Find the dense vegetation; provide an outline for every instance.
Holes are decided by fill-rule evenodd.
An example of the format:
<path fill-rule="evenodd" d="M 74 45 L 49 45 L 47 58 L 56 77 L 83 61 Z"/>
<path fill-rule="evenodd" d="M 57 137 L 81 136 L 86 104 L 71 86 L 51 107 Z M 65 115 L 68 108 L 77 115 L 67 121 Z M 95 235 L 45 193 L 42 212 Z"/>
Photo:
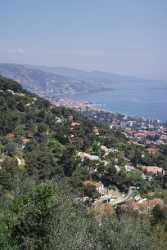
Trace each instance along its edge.
<path fill-rule="evenodd" d="M 137 173 L 130 175 L 122 169 L 118 174 L 114 167 L 114 152 L 108 156 L 109 165 L 88 160 L 82 161 L 76 154 L 80 151 L 95 155 L 101 155 L 100 145 L 118 148 L 117 159 L 118 166 L 123 166 L 125 161 L 124 153 L 136 164 L 142 160 L 137 153 L 141 149 L 128 147 L 126 138 L 118 131 L 113 131 L 89 121 L 74 111 L 62 108 L 56 108 L 48 102 L 23 90 L 21 86 L 13 81 L 0 77 L 0 221 L 0 248 L 5 250 L 14 249 L 51 249 L 65 250 L 70 249 L 111 249 L 120 250 L 127 249 L 131 250 L 158 249 L 165 249 L 163 243 L 161 247 L 158 239 L 166 240 L 167 217 L 165 212 L 158 207 L 154 209 L 151 219 L 145 218 L 135 218 L 131 215 L 125 214 L 117 216 L 114 211 L 99 217 L 95 212 L 88 208 L 80 201 L 80 197 L 87 195 L 93 200 L 98 196 L 96 190 L 85 190 L 81 182 L 87 180 L 102 180 L 108 185 L 115 185 L 125 193 L 131 185 L 140 186 L 140 191 L 144 192 L 148 185 Z M 154 190 L 156 185 L 161 189 L 165 184 L 165 178 L 149 185 L 150 190 Z M 96 173 L 91 174 L 93 168 L 97 168 Z"/>

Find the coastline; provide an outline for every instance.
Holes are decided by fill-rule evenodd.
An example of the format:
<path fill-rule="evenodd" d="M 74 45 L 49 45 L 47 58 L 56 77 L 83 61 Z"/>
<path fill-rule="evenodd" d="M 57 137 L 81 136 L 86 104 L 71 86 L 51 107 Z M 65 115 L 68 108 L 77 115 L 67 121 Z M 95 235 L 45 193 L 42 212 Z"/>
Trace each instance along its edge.
<path fill-rule="evenodd" d="M 59 100 L 53 101 L 52 99 L 51 103 L 58 107 L 62 106 L 64 107 L 73 109 L 77 111 L 84 112 L 99 112 L 111 115 L 120 116 L 121 116 L 127 119 L 134 120 L 139 120 L 151 122 L 157 122 L 160 124 L 166 124 L 166 122 L 159 119 L 150 118 L 143 116 L 137 115 L 130 115 L 130 114 L 117 111 L 110 110 L 106 107 L 103 106 L 105 106 L 104 104 L 89 102 L 91 101 L 76 100 L 64 98 L 60 98 Z"/>

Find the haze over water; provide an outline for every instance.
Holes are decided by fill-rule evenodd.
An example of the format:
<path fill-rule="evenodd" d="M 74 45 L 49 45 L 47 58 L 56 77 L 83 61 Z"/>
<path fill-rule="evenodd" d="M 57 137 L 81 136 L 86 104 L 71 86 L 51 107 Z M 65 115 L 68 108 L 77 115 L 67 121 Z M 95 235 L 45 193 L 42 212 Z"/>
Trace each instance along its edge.
<path fill-rule="evenodd" d="M 102 107 L 108 110 L 115 112 L 119 112 L 134 116 L 139 116 L 154 119 L 158 119 L 164 122 L 167 121 L 167 82 L 161 83 L 157 81 L 153 84 L 147 85 L 144 82 L 133 85 L 134 84 L 123 84 L 115 85 L 113 91 L 109 91 L 94 93 L 90 93 L 78 96 L 74 96 L 75 99 L 80 100 L 86 100 L 98 104 L 102 105 Z"/>

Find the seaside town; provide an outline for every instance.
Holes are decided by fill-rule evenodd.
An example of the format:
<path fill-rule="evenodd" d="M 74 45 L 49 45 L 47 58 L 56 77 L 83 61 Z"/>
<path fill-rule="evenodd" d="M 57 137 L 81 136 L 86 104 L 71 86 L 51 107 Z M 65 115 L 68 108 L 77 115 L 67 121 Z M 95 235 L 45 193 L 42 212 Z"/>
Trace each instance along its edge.
<path fill-rule="evenodd" d="M 125 114 L 117 113 L 105 110 L 98 106 L 89 102 L 85 101 L 76 101 L 68 99 L 60 99 L 52 102 L 56 107 L 62 106 L 73 109 L 80 112 L 87 117 L 92 120 L 94 120 L 100 124 L 104 124 L 109 126 L 111 128 L 124 130 L 123 131 L 126 137 L 130 139 L 129 143 L 143 145 L 162 145 L 167 143 L 167 124 L 163 123 L 159 120 L 154 120 L 148 119 L 141 117 L 135 117 L 129 116 Z M 151 150 L 156 152 L 156 149 Z"/>
<path fill-rule="evenodd" d="M 128 143 L 131 151 L 134 145 L 138 149 L 140 149 L 139 158 L 142 158 L 137 162 L 135 164 L 135 159 L 130 159 L 130 154 L 129 152 L 122 155 L 120 149 L 113 147 L 109 148 L 103 145 L 99 145 L 100 149 L 97 154 L 91 154 L 84 152 L 78 152 L 76 157 L 80 158 L 81 162 L 91 161 L 94 167 L 90 169 L 90 174 L 98 179 L 98 181 L 87 180 L 82 182 L 84 190 L 89 190 L 91 189 L 96 190 L 97 194 L 98 194 L 91 206 L 96 209 L 101 209 L 107 204 L 113 207 L 118 207 L 124 210 L 130 210 L 134 212 L 147 214 L 157 205 L 164 206 L 163 199 L 152 196 L 143 198 L 139 190 L 142 188 L 135 183 L 137 178 L 139 183 L 143 180 L 143 188 L 148 182 L 150 186 L 155 182 L 164 182 L 166 175 L 166 170 L 158 164 L 148 164 L 147 160 L 151 162 L 151 159 L 156 159 L 157 155 L 161 155 L 161 150 L 159 146 L 167 144 L 167 127 L 158 120 L 151 120 L 135 117 L 130 117 L 126 115 L 118 113 L 113 113 L 102 109 L 91 103 L 82 101 L 83 102 L 68 100 L 60 100 L 53 103 L 58 107 L 64 107 L 73 109 L 80 112 L 91 120 L 93 120 L 101 124 L 109 125 L 110 129 L 121 131 L 128 140 Z M 134 179 L 135 186 L 130 186 L 126 193 L 122 192 L 115 186 L 111 188 L 105 186 L 104 183 L 110 181 L 110 176 L 109 178 L 105 172 L 105 178 L 101 182 L 99 175 L 99 165 L 109 166 L 111 164 L 110 159 L 111 155 L 114 160 L 115 175 L 120 175 L 121 171 L 125 170 L 127 176 Z M 82 125 L 78 122 L 71 122 L 71 132 L 72 130 L 71 140 L 75 139 L 75 131 Z M 86 195 L 81 200 L 87 204 L 91 201 L 90 197 Z M 101 137 L 101 133 L 97 127 L 94 127 L 94 132 L 97 137 Z"/>

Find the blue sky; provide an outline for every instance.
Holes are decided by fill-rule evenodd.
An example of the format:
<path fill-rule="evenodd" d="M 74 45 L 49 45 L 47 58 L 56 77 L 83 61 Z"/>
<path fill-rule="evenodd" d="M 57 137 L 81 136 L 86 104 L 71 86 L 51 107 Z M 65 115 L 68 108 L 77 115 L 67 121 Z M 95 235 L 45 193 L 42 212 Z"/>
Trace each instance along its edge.
<path fill-rule="evenodd" d="M 100 70 L 118 73 L 135 75 L 155 79 L 167 79 L 167 0 L 0 0 L 0 62 L 9 62 L 35 64 L 75 67 L 87 70 Z"/>

